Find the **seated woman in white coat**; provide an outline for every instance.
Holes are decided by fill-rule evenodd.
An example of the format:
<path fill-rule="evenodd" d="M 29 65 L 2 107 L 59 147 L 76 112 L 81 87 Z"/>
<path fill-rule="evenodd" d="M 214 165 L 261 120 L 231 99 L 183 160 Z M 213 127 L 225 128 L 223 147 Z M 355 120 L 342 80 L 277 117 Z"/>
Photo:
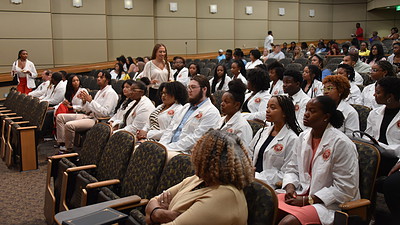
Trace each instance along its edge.
<path fill-rule="evenodd" d="M 392 214 L 393 224 L 398 223 L 398 218 L 400 211 L 400 197 L 399 193 L 400 187 L 400 137 L 400 89 L 400 79 L 395 77 L 386 77 L 378 80 L 375 90 L 375 98 L 377 103 L 384 106 L 372 110 L 369 115 L 367 121 L 367 128 L 365 132 L 373 136 L 384 149 L 381 155 L 380 174 L 382 176 L 388 176 L 382 183 L 382 191 L 384 194 L 387 205 Z M 380 188 L 378 184 L 378 191 Z"/>
<path fill-rule="evenodd" d="M 243 61 L 239 60 L 236 60 L 232 62 L 231 66 L 232 80 L 236 79 L 240 79 L 247 87 L 247 82 L 246 75 L 247 73 Z"/>
<path fill-rule="evenodd" d="M 219 65 L 217 65 L 214 71 L 214 77 L 209 81 L 210 83 L 211 89 L 211 93 L 213 93 L 218 90 L 228 91 L 228 84 L 231 80 L 231 78 L 227 75 L 227 71 L 225 66 L 221 64 Z"/>
<path fill-rule="evenodd" d="M 308 65 L 304 68 L 303 73 L 303 82 L 301 86 L 301 87 L 306 94 L 311 98 L 317 97 L 318 96 L 323 95 L 322 90 L 322 82 L 317 79 L 321 79 L 322 73 L 318 66 L 312 65 Z"/>
<path fill-rule="evenodd" d="M 393 65 L 386 61 L 380 61 L 378 62 L 372 66 L 371 71 L 371 75 L 372 80 L 377 81 L 385 77 L 394 77 L 396 76 L 393 68 Z M 375 88 L 375 83 L 373 83 L 368 85 L 363 89 L 362 94 L 362 104 L 372 109 L 374 109 L 383 106 L 383 105 L 377 103 L 375 97 L 374 98 Z"/>
<path fill-rule="evenodd" d="M 298 136 L 302 131 L 298 124 L 295 114 L 295 107 L 290 97 L 283 95 L 272 96 L 269 101 L 266 111 L 266 120 L 274 125 L 267 128 L 263 128 L 258 131 L 251 142 L 249 150 L 252 153 L 253 165 L 256 169 L 255 177 L 265 182 L 275 189 L 280 186 L 275 184 L 281 183 L 287 166 L 294 152 L 298 146 Z"/>
<path fill-rule="evenodd" d="M 333 75 L 329 75 L 324 78 L 323 82 L 324 88 L 323 88 L 325 96 L 328 96 L 334 100 L 337 106 L 338 111 L 342 112 L 344 119 L 343 126 L 338 129 L 343 132 L 347 135 L 352 135 L 353 132 L 360 130 L 359 123 L 359 117 L 358 113 L 349 103 L 345 101 L 350 92 L 350 84 L 347 78 L 341 76 Z"/>
<path fill-rule="evenodd" d="M 247 76 L 247 80 L 248 82 L 247 87 L 250 93 L 246 94 L 244 103 L 242 107 L 242 114 L 245 119 L 250 120 L 265 120 L 266 112 L 265 110 L 268 102 L 271 96 L 268 91 L 270 86 L 270 82 L 269 78 L 266 73 L 266 71 L 258 67 L 248 71 Z"/>
<path fill-rule="evenodd" d="M 294 224 L 333 224 L 334 216 L 335 211 L 339 209 L 339 204 L 350 201 L 359 199 L 359 172 L 358 155 L 355 144 L 343 133 L 337 129 L 343 125 L 343 116 L 341 112 L 336 109 L 336 104 L 329 96 L 320 96 L 312 99 L 307 103 L 306 110 L 304 117 L 304 125 L 311 128 L 306 130 L 299 135 L 299 146 L 294 156 L 288 166 L 288 170 L 284 175 L 282 187 L 286 190 L 286 194 L 282 194 L 278 195 L 278 206 L 281 214 L 285 215 L 279 225 Z"/>
<path fill-rule="evenodd" d="M 250 52 L 249 57 L 250 55 L 250 62 L 247 62 L 245 66 L 245 69 L 248 70 L 253 69 L 258 65 L 263 64 L 263 61 L 260 60 L 261 54 L 259 50 L 257 49 L 252 49 Z"/>
<path fill-rule="evenodd" d="M 244 101 L 246 88 L 242 81 L 238 79 L 235 79 L 228 83 L 229 90 L 223 94 L 222 98 L 221 107 L 222 113 L 226 115 L 220 119 L 218 127 L 222 130 L 231 133 L 233 133 L 240 137 L 247 149 L 252 138 L 252 129 L 246 119 L 244 119 L 241 113 L 241 108 Z"/>
<path fill-rule="evenodd" d="M 188 99 L 188 94 L 185 86 L 180 82 L 165 82 L 161 84 L 159 89 L 160 93 L 159 94 L 162 101 L 162 104 L 157 107 L 150 115 L 147 121 L 146 126 L 142 129 L 137 131 L 137 137 L 139 140 L 150 139 L 148 140 L 158 141 L 161 137 L 170 124 L 175 115 L 177 115 L 186 103 Z"/>
<path fill-rule="evenodd" d="M 274 63 L 269 64 L 267 68 L 271 82 L 270 81 L 270 86 L 269 93 L 272 95 L 280 95 L 284 94 L 283 87 L 283 82 L 284 68 L 282 64 L 277 61 L 273 62 Z"/>
<path fill-rule="evenodd" d="M 362 100 L 361 93 L 360 89 L 355 82 L 355 72 L 353 67 L 349 65 L 345 64 L 339 64 L 337 70 L 337 75 L 340 75 L 345 77 L 349 80 L 350 84 L 350 93 L 346 99 L 344 100 L 350 104 L 355 104 L 362 105 Z"/>
<path fill-rule="evenodd" d="M 108 122 L 111 126 L 113 130 L 114 131 L 118 129 L 120 123 L 122 122 L 124 115 L 129 108 L 135 103 L 130 97 L 131 91 L 130 89 L 133 82 L 132 80 L 127 80 L 123 82 L 122 87 L 122 93 L 114 112 L 115 114 L 110 118 Z"/>
<path fill-rule="evenodd" d="M 133 81 L 130 90 L 129 97 L 134 103 L 126 112 L 123 117 L 123 120 L 118 124 L 118 128 L 115 132 L 123 130 L 128 131 L 136 135 L 137 130 L 143 129 L 150 114 L 155 109 L 154 105 L 149 98 L 145 96 L 147 90 L 147 86 L 141 81 Z"/>

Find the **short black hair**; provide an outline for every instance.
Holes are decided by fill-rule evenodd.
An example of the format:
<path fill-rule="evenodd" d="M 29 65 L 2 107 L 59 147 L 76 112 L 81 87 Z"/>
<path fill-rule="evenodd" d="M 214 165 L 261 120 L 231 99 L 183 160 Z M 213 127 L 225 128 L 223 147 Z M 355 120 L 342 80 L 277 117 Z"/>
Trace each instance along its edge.
<path fill-rule="evenodd" d="M 108 85 L 111 84 L 111 77 L 110 73 L 106 70 L 99 70 L 95 72 L 96 76 L 97 79 L 98 74 L 101 72 L 106 79 L 108 83 Z"/>
<path fill-rule="evenodd" d="M 54 72 L 52 75 L 52 79 L 57 82 L 60 82 L 62 79 L 62 74 L 59 72 Z"/>
<path fill-rule="evenodd" d="M 299 82 L 300 85 L 303 81 L 302 74 L 301 75 L 300 71 L 294 70 L 286 70 L 283 75 L 285 78 L 285 76 L 292 77 L 295 82 Z"/>
<path fill-rule="evenodd" d="M 272 33 L 272 31 L 268 31 L 268 35 L 271 35 Z"/>
<path fill-rule="evenodd" d="M 341 68 L 345 70 L 348 75 L 349 82 L 350 81 L 354 81 L 355 77 L 355 71 L 353 67 L 349 65 L 345 64 L 339 64 L 337 68 L 337 69 Z"/>
<path fill-rule="evenodd" d="M 285 72 L 283 64 L 279 63 L 281 62 L 275 61 L 273 62 L 267 66 L 267 71 L 269 72 L 270 70 L 274 70 L 280 80 L 284 79 L 283 78 L 284 70 Z"/>
<path fill-rule="evenodd" d="M 256 67 L 256 68 L 249 70 L 247 74 L 247 80 L 252 86 L 255 90 L 257 92 L 265 90 L 268 90 L 270 87 L 270 82 L 269 75 L 268 77 L 266 71 L 260 68 Z"/>
<path fill-rule="evenodd" d="M 393 94 L 397 102 L 400 98 L 400 88 L 399 90 L 400 82 L 400 78 L 394 77 L 385 77 L 377 81 L 376 85 L 378 85 L 384 89 L 385 94 Z"/>
<path fill-rule="evenodd" d="M 250 51 L 250 55 L 251 53 L 255 59 L 260 59 L 261 55 L 260 51 L 256 49 L 254 49 Z"/>
<path fill-rule="evenodd" d="M 183 62 L 184 65 L 186 62 L 184 58 L 180 56 L 175 56 L 173 59 L 174 61 L 178 59 L 181 59 Z"/>

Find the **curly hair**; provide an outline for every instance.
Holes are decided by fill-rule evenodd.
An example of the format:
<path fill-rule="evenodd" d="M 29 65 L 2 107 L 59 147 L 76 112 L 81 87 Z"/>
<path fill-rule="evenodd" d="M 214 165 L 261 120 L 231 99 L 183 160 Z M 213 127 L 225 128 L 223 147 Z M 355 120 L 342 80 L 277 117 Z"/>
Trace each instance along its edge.
<path fill-rule="evenodd" d="M 269 77 L 266 72 L 266 71 L 258 67 L 255 68 L 250 70 L 249 70 L 247 74 L 247 79 L 248 83 L 250 83 L 255 90 L 255 92 L 264 91 L 264 90 L 268 90 L 270 86 L 270 81 Z"/>
<path fill-rule="evenodd" d="M 330 83 L 334 85 L 340 94 L 340 96 L 341 100 L 346 99 L 350 93 L 350 85 L 349 80 L 344 77 L 345 76 L 330 75 L 328 76 L 326 76 L 323 80 L 323 84 Z"/>
<path fill-rule="evenodd" d="M 188 93 L 185 86 L 180 82 L 173 81 L 171 82 L 163 82 L 160 86 L 158 90 L 158 94 L 161 100 L 162 91 L 164 88 L 166 93 L 175 98 L 176 102 L 182 105 L 186 104 L 188 99 Z"/>
<path fill-rule="evenodd" d="M 215 185 L 232 185 L 240 190 L 249 185 L 254 180 L 254 171 L 246 148 L 240 138 L 236 135 L 224 131 L 211 129 L 202 136 L 195 145 L 192 150 L 192 162 L 197 176 L 204 180 L 206 184 L 210 186 Z"/>

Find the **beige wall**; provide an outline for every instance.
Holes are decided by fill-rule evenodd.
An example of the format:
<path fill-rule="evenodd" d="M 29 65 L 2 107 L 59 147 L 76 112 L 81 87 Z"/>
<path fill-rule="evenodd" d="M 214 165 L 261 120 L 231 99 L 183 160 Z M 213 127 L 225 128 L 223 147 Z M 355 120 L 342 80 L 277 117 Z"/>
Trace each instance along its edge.
<path fill-rule="evenodd" d="M 8 71 L 19 49 L 27 49 L 31 59 L 38 68 L 99 62 L 113 60 L 121 54 L 128 56 L 149 56 L 155 43 L 161 42 L 167 45 L 169 54 L 190 54 L 215 52 L 219 49 L 262 47 L 267 30 L 273 30 L 275 38 L 275 43 L 307 41 L 314 41 L 320 39 L 348 39 L 355 30 L 355 23 L 360 22 L 365 31 L 365 36 L 369 37 L 372 31 L 378 31 L 380 36 L 386 36 L 394 25 L 400 27 L 400 15 L 392 9 L 375 9 L 384 3 L 393 4 L 391 0 L 266 0 L 174 0 L 178 5 L 178 12 L 169 12 L 169 0 L 134 0 L 133 10 L 124 9 L 123 0 L 84 0 L 81 8 L 72 7 L 72 0 L 28 0 L 17 6 L 8 1 L 0 1 L 0 21 L 10 21 L 0 23 L 0 44 L 2 52 L 0 59 L 0 72 Z M 219 13 L 211 14 L 208 7 L 212 4 L 217 4 Z M 253 6 L 253 14 L 248 16 L 245 12 L 245 6 Z M 278 16 L 278 8 L 285 8 L 285 15 Z M 315 9 L 315 17 L 309 17 L 309 9 Z"/>

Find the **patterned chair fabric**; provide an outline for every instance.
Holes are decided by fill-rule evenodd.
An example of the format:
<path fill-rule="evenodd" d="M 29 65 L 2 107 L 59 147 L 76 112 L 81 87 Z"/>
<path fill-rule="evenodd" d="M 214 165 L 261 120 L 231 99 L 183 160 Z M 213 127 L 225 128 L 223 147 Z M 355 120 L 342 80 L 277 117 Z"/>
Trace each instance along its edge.
<path fill-rule="evenodd" d="M 149 141 L 150 142 L 145 142 L 138 146 L 129 164 L 129 168 L 124 178 L 123 183 L 121 187 L 121 192 L 119 196 L 122 197 L 129 196 L 135 194 L 143 198 L 150 198 L 156 195 L 156 188 L 159 182 L 167 157 L 167 152 L 164 146 L 158 143 Z"/>
<path fill-rule="evenodd" d="M 289 64 L 285 66 L 285 69 L 288 70 L 295 70 L 301 72 L 303 70 L 304 66 L 302 64 L 294 62 L 294 63 Z"/>
<path fill-rule="evenodd" d="M 308 64 L 309 60 L 306 58 L 299 58 L 297 59 L 296 59 L 292 62 L 294 63 L 298 63 L 302 65 L 302 67 L 304 67 Z"/>
<path fill-rule="evenodd" d="M 278 209 L 278 202 L 277 197 L 273 189 L 266 184 L 260 181 L 256 180 L 251 184 L 248 187 L 244 188 L 244 195 L 245 193 L 248 209 L 248 219 L 247 223 L 250 225 L 274 225 L 276 216 Z"/>
<path fill-rule="evenodd" d="M 290 58 L 284 58 L 278 61 L 285 66 L 291 63 L 292 63 L 292 59 Z"/>
<path fill-rule="evenodd" d="M 144 215 L 137 209 L 133 209 L 130 213 L 130 215 L 128 219 L 129 219 L 129 222 L 135 225 L 146 225 L 145 216 L 146 215 Z"/>
<path fill-rule="evenodd" d="M 190 155 L 180 154 L 175 156 L 168 162 L 168 163 L 164 169 L 160 178 L 159 184 L 156 190 L 156 194 L 162 193 L 163 190 L 166 190 L 171 187 L 181 182 L 186 178 L 195 174 L 195 172 L 191 162 Z"/>
<path fill-rule="evenodd" d="M 252 129 L 253 133 L 252 137 L 253 136 L 254 138 L 254 136 L 257 132 L 258 130 L 262 128 L 264 124 L 262 122 L 254 120 L 247 120 L 247 121 L 250 125 Z"/>
<path fill-rule="evenodd" d="M 268 58 L 265 62 L 266 65 L 268 65 L 278 60 L 275 59 L 273 58 Z"/>
<path fill-rule="evenodd" d="M 367 120 L 369 114 L 371 110 L 370 108 L 362 105 L 352 104 L 351 104 L 353 107 L 357 112 L 359 117 L 359 122 L 361 132 L 366 130 Z"/>
<path fill-rule="evenodd" d="M 222 97 L 225 92 L 226 91 L 220 90 L 218 90 L 214 92 L 213 95 L 215 99 L 215 106 L 219 111 L 221 114 L 221 109 Z"/>
<path fill-rule="evenodd" d="M 108 142 L 98 163 L 96 175 L 95 175 L 98 180 L 118 179 L 122 180 L 128 165 L 128 163 L 134 149 L 135 143 L 135 139 L 134 135 L 129 132 L 125 131 L 119 131 L 111 136 Z"/>
<path fill-rule="evenodd" d="M 378 149 L 374 146 L 365 142 L 361 141 L 356 138 L 352 138 L 353 143 L 355 143 L 357 148 L 359 161 L 359 186 L 361 198 L 368 199 L 372 201 L 373 197 L 375 182 L 378 170 L 380 163 L 380 153 Z"/>

